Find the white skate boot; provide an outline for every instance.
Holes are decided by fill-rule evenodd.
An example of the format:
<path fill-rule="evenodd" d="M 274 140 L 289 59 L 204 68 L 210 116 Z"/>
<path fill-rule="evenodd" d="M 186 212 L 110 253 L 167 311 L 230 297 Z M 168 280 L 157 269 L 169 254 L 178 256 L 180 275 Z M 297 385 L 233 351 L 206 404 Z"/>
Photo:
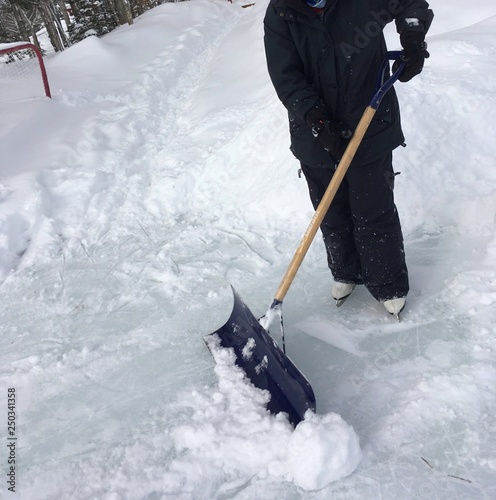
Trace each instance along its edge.
<path fill-rule="evenodd" d="M 395 316 L 396 316 L 399 322 L 400 318 L 400 314 L 404 308 L 406 302 L 406 298 L 402 297 L 404 298 L 397 298 L 389 300 L 384 301 L 383 304 L 388 313 Z"/>
<path fill-rule="evenodd" d="M 332 289 L 332 295 L 336 302 L 336 306 L 339 307 L 342 305 L 352 292 L 357 285 L 353 284 L 338 282 L 334 282 Z"/>

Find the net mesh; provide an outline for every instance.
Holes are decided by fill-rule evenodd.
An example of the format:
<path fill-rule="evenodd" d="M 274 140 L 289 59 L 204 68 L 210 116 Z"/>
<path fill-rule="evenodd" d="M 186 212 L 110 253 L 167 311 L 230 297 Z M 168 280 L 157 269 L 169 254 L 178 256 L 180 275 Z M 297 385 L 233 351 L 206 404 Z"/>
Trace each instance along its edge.
<path fill-rule="evenodd" d="M 46 94 L 39 62 L 35 51 L 31 48 L 20 48 L 12 47 L 1 51 L 0 56 L 0 102 L 7 102 L 45 96 Z"/>

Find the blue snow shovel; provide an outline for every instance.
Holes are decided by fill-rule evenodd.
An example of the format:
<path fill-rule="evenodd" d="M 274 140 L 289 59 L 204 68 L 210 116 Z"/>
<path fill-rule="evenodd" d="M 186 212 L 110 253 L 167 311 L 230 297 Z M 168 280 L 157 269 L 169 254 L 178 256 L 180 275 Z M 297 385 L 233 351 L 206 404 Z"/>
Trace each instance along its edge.
<path fill-rule="evenodd" d="M 301 241 L 283 278 L 267 313 L 258 321 L 233 288 L 234 301 L 233 310 L 226 324 L 211 334 L 203 337 L 208 347 L 219 342 L 223 348 L 233 348 L 237 365 L 242 368 L 255 387 L 269 391 L 270 397 L 267 408 L 273 415 L 282 412 L 287 414 L 290 421 L 294 427 L 302 420 L 307 410 L 316 411 L 316 402 L 314 392 L 308 381 L 286 354 L 282 315 L 282 302 L 308 250 L 368 128 L 384 96 L 397 80 L 404 67 L 402 60 L 394 74 L 385 81 L 386 70 L 389 66 L 389 60 L 400 60 L 401 51 L 389 52 L 380 69 L 377 90 L 365 111 L 349 143 L 326 191 Z M 268 333 L 270 324 L 277 318 L 279 319 L 283 346 L 282 350 Z"/>

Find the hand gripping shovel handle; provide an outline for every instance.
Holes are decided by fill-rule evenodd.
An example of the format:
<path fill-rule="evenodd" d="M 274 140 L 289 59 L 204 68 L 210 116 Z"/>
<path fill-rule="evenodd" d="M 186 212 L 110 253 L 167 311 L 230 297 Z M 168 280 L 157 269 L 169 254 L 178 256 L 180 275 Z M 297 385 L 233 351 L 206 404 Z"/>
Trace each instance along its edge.
<path fill-rule="evenodd" d="M 362 116 L 352 137 L 316 211 L 277 290 L 275 297 L 270 309 L 274 309 L 282 303 L 291 284 L 307 252 L 340 185 L 373 118 L 384 96 L 397 80 L 404 67 L 404 62 L 400 62 L 398 69 L 384 82 L 384 76 L 390 60 L 399 60 L 401 53 L 400 51 L 389 52 L 380 69 L 378 80 L 377 90 Z"/>

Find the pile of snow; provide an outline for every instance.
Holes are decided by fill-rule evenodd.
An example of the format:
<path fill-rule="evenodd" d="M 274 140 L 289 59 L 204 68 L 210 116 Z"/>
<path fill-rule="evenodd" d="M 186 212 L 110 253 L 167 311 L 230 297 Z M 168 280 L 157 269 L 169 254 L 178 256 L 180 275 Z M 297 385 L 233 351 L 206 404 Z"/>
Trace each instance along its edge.
<path fill-rule="evenodd" d="M 185 484 L 201 484 L 220 470 L 229 477 L 235 478 L 244 477 L 246 481 L 255 476 L 264 479 L 292 481 L 303 490 L 319 490 L 333 482 L 349 475 L 355 470 L 361 459 L 359 440 L 353 429 L 336 414 L 317 415 L 310 411 L 294 430 L 284 414 L 270 415 L 264 407 L 270 397 L 268 393 L 253 386 L 235 363 L 235 356 L 232 349 L 223 349 L 212 339 L 209 346 L 216 362 L 215 372 L 218 378 L 218 386 L 199 389 L 180 398 L 180 405 L 190 407 L 191 413 L 189 421 L 170 430 L 175 449 L 180 453 L 180 458 L 173 461 L 171 476 L 176 484 L 180 475 Z M 191 463 L 199 464 L 191 475 Z"/>

